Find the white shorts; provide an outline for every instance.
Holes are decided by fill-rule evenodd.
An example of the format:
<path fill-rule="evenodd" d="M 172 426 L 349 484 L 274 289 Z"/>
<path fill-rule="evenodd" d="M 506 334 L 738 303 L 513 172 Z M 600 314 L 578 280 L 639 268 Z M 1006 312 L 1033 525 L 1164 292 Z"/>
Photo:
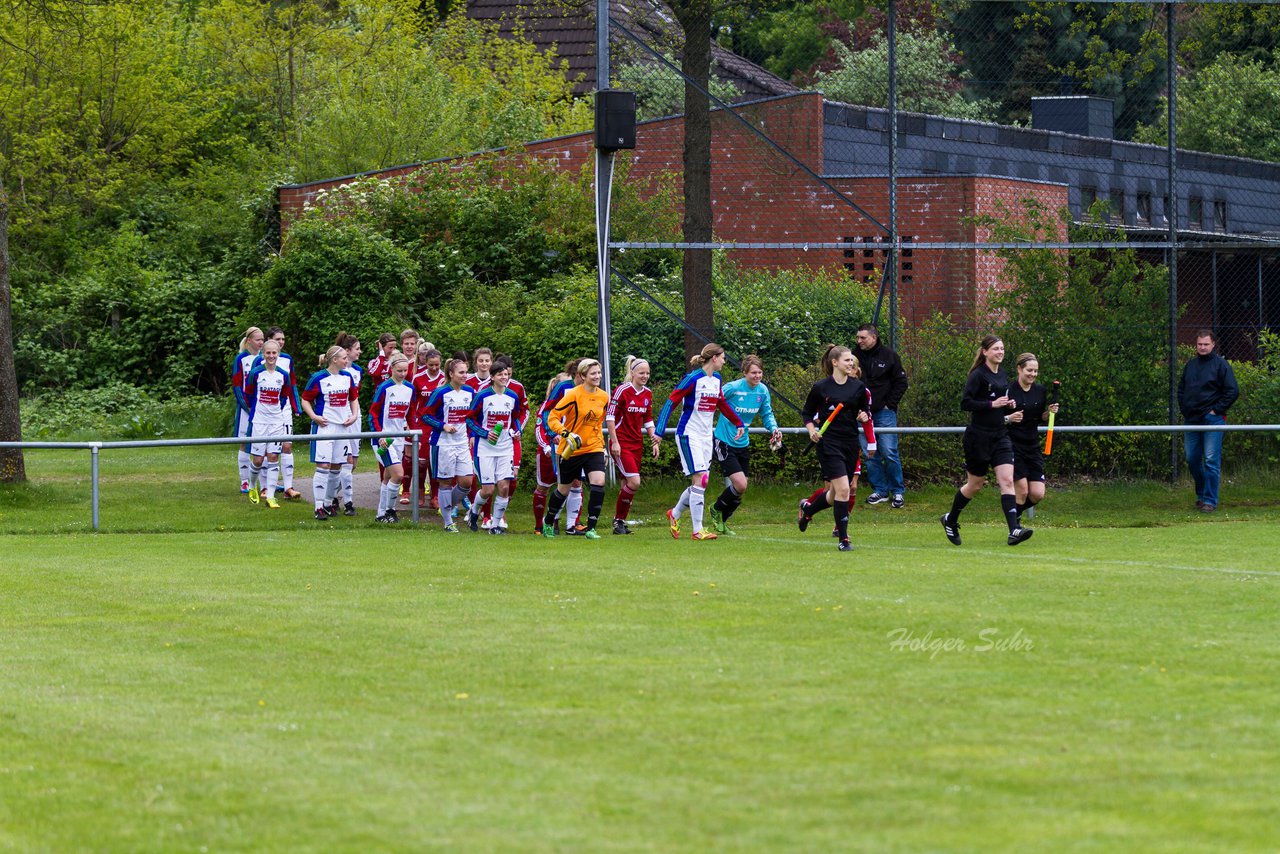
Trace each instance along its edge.
<path fill-rule="evenodd" d="M 515 471 L 512 454 L 494 455 L 480 454 L 476 460 L 476 466 L 480 479 L 480 483 L 485 485 L 494 484 L 500 481 L 515 479 Z"/>
<path fill-rule="evenodd" d="M 288 435 L 289 429 L 285 424 L 267 424 L 265 425 L 252 425 L 250 434 L 254 440 L 265 440 L 271 437 Z M 282 450 L 282 443 L 278 441 L 254 441 L 250 447 L 251 456 L 260 457 L 268 455 L 279 455 Z"/>
<path fill-rule="evenodd" d="M 379 463 L 384 467 L 389 467 L 402 464 L 404 456 L 406 439 L 402 438 L 387 438 L 387 447 L 383 450 L 379 445 L 380 440 L 376 439 L 371 440 L 371 445 Z"/>
<path fill-rule="evenodd" d="M 350 430 L 340 425 L 330 424 L 322 427 L 316 427 L 315 437 L 312 441 L 312 461 L 318 464 L 322 463 L 326 464 L 345 463 L 348 455 L 348 445 L 350 441 L 344 437 Z"/>
<path fill-rule="evenodd" d="M 711 436 L 698 436 L 676 435 L 677 447 L 683 473 L 688 476 L 709 471 L 713 447 L 713 440 Z"/>
<path fill-rule="evenodd" d="M 347 452 L 348 456 L 358 458 L 360 454 L 360 450 L 359 439 L 347 441 Z M 360 420 L 358 419 L 350 425 L 344 426 L 339 426 L 339 431 L 349 433 L 357 433 L 361 432 L 361 427 Z"/>
<path fill-rule="evenodd" d="M 432 476 L 438 480 L 452 479 L 458 477 L 470 477 L 474 475 L 475 471 L 468 444 L 463 443 L 451 445 L 440 445 L 431 447 L 431 468 Z"/>

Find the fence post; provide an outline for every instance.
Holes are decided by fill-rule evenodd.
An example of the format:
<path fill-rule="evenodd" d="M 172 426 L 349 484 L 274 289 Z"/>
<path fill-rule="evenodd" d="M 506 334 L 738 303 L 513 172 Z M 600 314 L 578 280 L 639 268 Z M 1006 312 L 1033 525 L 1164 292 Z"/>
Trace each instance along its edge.
<path fill-rule="evenodd" d="M 91 446 L 91 526 L 94 531 L 99 530 L 99 460 L 100 446 L 96 443 Z"/>
<path fill-rule="evenodd" d="M 419 522 L 420 512 L 419 503 L 417 499 L 418 491 L 418 486 L 420 482 L 420 461 L 419 457 L 420 439 L 420 433 L 415 432 L 411 438 L 412 464 L 411 487 L 409 492 L 411 504 L 411 518 L 415 524 Z"/>

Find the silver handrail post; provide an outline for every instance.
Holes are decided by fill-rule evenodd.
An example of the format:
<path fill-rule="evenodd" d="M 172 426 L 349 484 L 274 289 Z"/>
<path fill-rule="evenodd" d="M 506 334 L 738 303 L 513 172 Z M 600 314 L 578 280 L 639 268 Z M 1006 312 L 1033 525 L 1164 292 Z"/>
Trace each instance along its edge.
<path fill-rule="evenodd" d="M 411 439 L 412 461 L 412 469 L 410 495 L 412 520 L 416 525 L 420 520 L 420 510 L 417 498 L 420 479 L 420 459 L 419 455 L 420 441 L 420 434 L 415 432 Z"/>
<path fill-rule="evenodd" d="M 99 480 L 99 462 L 100 446 L 95 442 L 91 447 L 91 526 L 94 531 L 99 531 L 99 499 L 100 495 Z"/>

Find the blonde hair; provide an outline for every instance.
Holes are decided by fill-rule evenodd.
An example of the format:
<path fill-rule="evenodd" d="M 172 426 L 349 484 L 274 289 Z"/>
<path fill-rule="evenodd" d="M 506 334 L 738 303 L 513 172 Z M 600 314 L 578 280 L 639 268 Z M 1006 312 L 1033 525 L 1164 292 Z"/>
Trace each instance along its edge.
<path fill-rule="evenodd" d="M 701 353 L 690 358 L 690 365 L 697 367 L 701 367 L 712 359 L 725 353 L 724 348 L 717 344 L 713 343 L 709 343 L 702 349 Z"/>
<path fill-rule="evenodd" d="M 399 364 L 403 363 L 408 364 L 409 360 L 404 354 L 396 350 L 388 359 L 388 371 L 392 370 Z"/>
<path fill-rule="evenodd" d="M 259 327 L 253 326 L 249 326 L 245 331 L 239 343 L 239 351 L 243 352 L 247 350 L 247 343 L 249 338 L 255 333 L 262 333 L 262 331 Z"/>
<path fill-rule="evenodd" d="M 346 353 L 346 348 L 336 345 L 329 347 L 326 351 L 320 358 L 318 363 L 320 367 L 327 367 L 338 355 Z"/>
<path fill-rule="evenodd" d="M 548 385 L 544 396 L 544 400 L 549 399 L 554 390 L 561 382 L 570 379 L 570 375 L 566 372 L 560 372 L 551 379 Z"/>
<path fill-rule="evenodd" d="M 576 376 L 584 379 L 592 366 L 600 366 L 600 362 L 591 358 L 583 358 L 578 364 L 576 372 Z"/>
<path fill-rule="evenodd" d="M 625 359 L 625 370 L 623 383 L 632 382 L 634 373 L 641 364 L 648 366 L 649 362 L 644 358 L 628 355 Z"/>

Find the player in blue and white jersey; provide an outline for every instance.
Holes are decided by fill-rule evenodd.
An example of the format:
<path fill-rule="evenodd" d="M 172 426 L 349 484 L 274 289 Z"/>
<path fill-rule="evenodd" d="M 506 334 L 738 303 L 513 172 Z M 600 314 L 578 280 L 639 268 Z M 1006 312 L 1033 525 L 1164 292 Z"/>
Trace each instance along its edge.
<path fill-rule="evenodd" d="M 745 429 L 740 418 L 724 399 L 719 371 L 726 361 L 724 348 L 714 343 L 705 346 L 700 354 L 692 357 L 691 364 L 696 368 L 678 383 L 661 410 L 656 427 L 656 435 L 662 438 L 675 405 L 680 404 L 680 414 L 676 427 L 676 438 L 682 469 L 690 479 L 690 486 L 685 489 L 675 507 L 666 512 L 673 538 L 679 538 L 680 519 L 686 506 L 690 511 L 694 531 L 693 540 L 712 540 L 718 538 L 714 532 L 703 527 L 705 493 L 713 447 L 714 417 L 717 410 L 736 427 L 735 440 L 745 436 Z"/>
<path fill-rule="evenodd" d="M 319 362 L 326 367 L 312 376 L 301 395 L 301 406 L 313 423 L 312 431 L 317 437 L 312 443 L 312 457 L 317 466 L 313 482 L 313 495 L 316 505 L 315 515 L 318 520 L 328 519 L 336 513 L 330 506 L 339 490 L 341 468 L 347 461 L 349 439 L 344 438 L 352 425 L 359 422 L 359 404 L 355 382 L 343 369 L 349 364 L 347 349 L 335 345 L 330 347 Z"/>
<path fill-rule="evenodd" d="M 480 488 L 468 514 L 467 521 L 473 532 L 478 531 L 482 506 L 493 496 L 493 516 L 489 534 L 505 534 L 502 523 L 509 500 L 510 485 L 515 475 L 514 462 L 515 438 L 522 430 L 526 414 L 519 395 L 508 386 L 512 370 L 512 363 L 502 356 L 492 362 L 488 384 L 475 396 L 467 421 L 468 430 L 475 439 L 474 446 L 475 469 L 479 477 Z"/>
<path fill-rule="evenodd" d="M 244 394 L 244 383 L 261 349 L 265 339 L 262 330 L 255 326 L 251 326 L 245 332 L 240 342 L 239 350 L 229 369 L 230 383 L 234 398 L 233 427 L 233 438 L 248 437 L 249 425 L 249 406 Z M 238 469 L 240 477 L 240 492 L 246 495 L 249 491 L 250 465 L 250 453 L 247 445 L 238 445 Z"/>
<path fill-rule="evenodd" d="M 409 429 L 409 423 L 417 411 L 417 390 L 406 380 L 409 364 L 408 358 L 397 352 L 388 359 L 390 378 L 380 384 L 374 393 L 369 413 L 371 431 L 403 431 Z M 403 461 L 407 445 L 404 437 L 372 439 L 372 444 L 382 467 L 382 482 L 375 522 L 394 523 L 399 521 L 396 509 L 396 502 L 400 484 L 404 475 Z"/>
<path fill-rule="evenodd" d="M 342 511 L 344 515 L 355 516 L 353 500 L 354 472 L 360 454 L 359 440 L 353 440 L 348 445 L 348 458 L 341 470 L 341 493 Z M 343 370 L 354 382 L 358 399 L 365 371 L 356 361 L 361 356 L 361 344 L 355 336 L 341 331 L 335 339 L 335 345 L 345 348 L 348 354 L 348 364 Z M 348 427 L 348 431 L 354 433 L 360 432 L 359 420 Z M 338 499 L 335 497 L 335 510 Z"/>
<path fill-rule="evenodd" d="M 469 363 L 464 359 L 454 358 L 447 362 L 445 368 L 447 383 L 432 393 L 421 412 L 421 422 L 431 429 L 430 443 L 431 473 L 440 483 L 439 504 L 445 532 L 458 533 L 453 517 L 455 506 L 464 505 L 473 481 L 474 470 L 466 424 L 476 392 L 465 384 Z"/>
<path fill-rule="evenodd" d="M 294 370 L 291 356 L 284 350 L 285 334 L 281 327 L 273 326 L 267 329 L 265 335 L 267 341 L 275 341 L 279 346 L 280 351 L 277 363 L 277 368 L 290 376 L 294 390 L 293 410 L 296 414 L 301 412 L 297 395 L 299 388 L 299 379 Z M 285 498 L 296 501 L 302 497 L 300 492 L 293 488 L 294 468 L 293 442 L 283 442 L 281 450 L 279 464 L 280 485 Z M 254 362 L 254 369 L 263 363 L 261 352 Z M 293 432 L 293 424 L 289 423 L 289 433 Z"/>
<path fill-rule="evenodd" d="M 262 362 L 249 373 L 245 383 L 245 393 L 250 409 L 251 459 L 249 501 L 258 505 L 261 495 L 269 509 L 279 509 L 275 498 L 282 444 L 272 439 L 291 432 L 297 396 L 291 375 L 279 369 L 279 345 L 273 340 L 267 340 L 262 349 Z M 265 468 L 265 480 L 262 475 Z"/>
<path fill-rule="evenodd" d="M 736 431 L 728 419 L 722 416 L 718 419 L 714 432 L 713 450 L 725 479 L 725 488 L 713 505 L 710 515 L 713 528 L 720 534 L 734 535 L 726 523 L 739 506 L 749 483 L 751 450 L 748 436 L 741 431 Z M 724 398 L 737 414 L 745 427 L 749 428 L 758 416 L 762 419 L 764 427 L 771 432 L 771 443 L 781 442 L 782 435 L 772 409 L 770 391 L 763 381 L 763 362 L 758 355 L 746 355 L 741 362 L 742 377 L 724 385 L 722 392 Z"/>

